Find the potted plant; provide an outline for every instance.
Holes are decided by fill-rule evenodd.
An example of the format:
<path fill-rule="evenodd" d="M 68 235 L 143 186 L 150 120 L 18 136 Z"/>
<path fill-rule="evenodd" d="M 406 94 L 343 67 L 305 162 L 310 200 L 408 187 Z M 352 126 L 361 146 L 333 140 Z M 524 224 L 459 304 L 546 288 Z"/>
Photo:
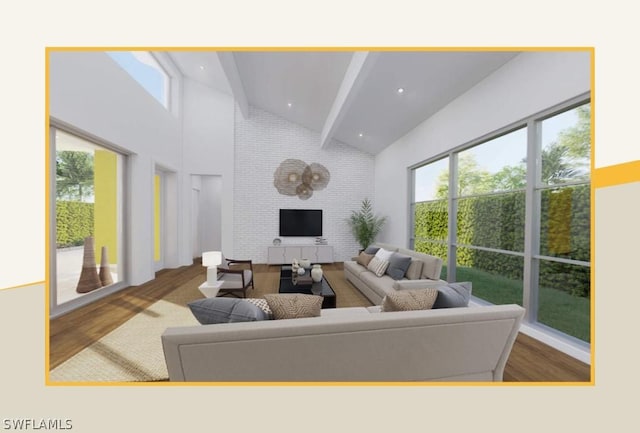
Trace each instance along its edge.
<path fill-rule="evenodd" d="M 367 197 L 362 202 L 361 207 L 359 211 L 353 211 L 347 221 L 356 240 L 360 245 L 363 251 L 376 240 L 375 239 L 382 229 L 386 221 L 386 217 L 379 217 L 374 215 L 371 203 Z"/>

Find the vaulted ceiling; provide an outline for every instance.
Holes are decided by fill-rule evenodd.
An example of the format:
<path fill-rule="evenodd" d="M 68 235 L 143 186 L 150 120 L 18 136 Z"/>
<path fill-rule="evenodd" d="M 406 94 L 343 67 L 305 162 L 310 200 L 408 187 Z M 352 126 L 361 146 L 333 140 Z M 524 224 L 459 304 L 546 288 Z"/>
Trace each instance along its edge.
<path fill-rule="evenodd" d="M 333 140 L 355 147 L 365 152 L 375 155 L 519 54 L 510 51 L 230 51 L 175 51 L 169 53 L 173 61 L 185 76 L 234 97 L 244 116 L 248 116 L 248 105 L 263 109 L 320 133 L 319 146 L 325 146 Z"/>

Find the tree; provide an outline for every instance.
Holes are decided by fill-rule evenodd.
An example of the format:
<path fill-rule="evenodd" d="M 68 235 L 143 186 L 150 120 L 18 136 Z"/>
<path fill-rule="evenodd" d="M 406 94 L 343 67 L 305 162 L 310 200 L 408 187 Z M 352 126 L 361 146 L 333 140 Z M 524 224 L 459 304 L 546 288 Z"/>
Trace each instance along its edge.
<path fill-rule="evenodd" d="M 570 152 L 568 147 L 557 142 L 553 142 L 547 147 L 542 149 L 541 156 L 542 163 L 541 172 L 541 179 L 544 184 L 552 185 L 562 183 L 572 179 L 576 177 L 577 171 L 573 163 L 572 159 L 568 156 Z"/>
<path fill-rule="evenodd" d="M 79 151 L 58 151 L 56 154 L 56 190 L 57 198 L 81 201 L 85 198 L 93 194 L 94 169 L 93 156 L 91 153 Z"/>
<path fill-rule="evenodd" d="M 467 153 L 459 157 L 458 166 L 458 196 L 479 194 L 492 191 L 492 175 L 487 171 L 479 167 L 474 155 Z M 446 168 L 439 176 L 436 185 L 436 198 L 441 199 L 446 199 L 448 195 L 449 172 Z"/>
<path fill-rule="evenodd" d="M 526 188 L 526 166 L 523 162 L 515 166 L 506 166 L 492 176 L 493 186 L 493 191 L 509 191 Z"/>

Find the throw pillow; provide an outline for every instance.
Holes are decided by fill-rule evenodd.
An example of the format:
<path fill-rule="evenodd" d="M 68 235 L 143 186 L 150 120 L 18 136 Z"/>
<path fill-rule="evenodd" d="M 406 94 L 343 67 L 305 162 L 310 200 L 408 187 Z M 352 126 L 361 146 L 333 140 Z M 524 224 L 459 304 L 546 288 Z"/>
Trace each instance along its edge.
<path fill-rule="evenodd" d="M 381 277 L 385 272 L 390 262 L 382 260 L 375 255 L 371 260 L 367 266 L 367 269 L 374 273 L 376 276 Z"/>
<path fill-rule="evenodd" d="M 204 298 L 189 303 L 188 305 L 198 322 L 204 324 L 227 323 L 266 320 L 269 318 L 267 314 L 257 306 L 242 299 L 222 298 Z"/>
<path fill-rule="evenodd" d="M 382 248 L 380 248 L 374 255 L 384 261 L 389 261 L 390 258 L 393 253 L 392 251 L 389 251 Z"/>
<path fill-rule="evenodd" d="M 410 280 L 417 280 L 421 278 L 421 274 L 423 265 L 423 262 L 419 260 L 413 259 L 412 258 L 409 266 L 405 274 L 405 277 Z"/>
<path fill-rule="evenodd" d="M 458 283 L 451 283 L 438 287 L 438 295 L 433 308 L 446 308 L 467 307 L 471 296 L 472 284 L 471 282 L 462 282 Z"/>
<path fill-rule="evenodd" d="M 434 288 L 428 288 L 430 289 L 413 290 L 409 290 L 398 292 L 390 293 L 385 296 L 382 301 L 381 308 L 382 312 L 398 311 L 427 310 L 432 308 L 438 295 L 438 290 Z"/>
<path fill-rule="evenodd" d="M 395 252 L 391 254 L 389 261 L 389 265 L 386 272 L 392 279 L 396 280 L 400 280 L 404 277 L 407 270 L 411 262 L 411 257 L 401 254 Z"/>
<path fill-rule="evenodd" d="M 265 299 L 257 298 L 246 298 L 245 301 L 251 303 L 255 305 L 267 314 L 268 318 L 271 319 L 273 318 L 273 314 L 266 300 Z"/>
<path fill-rule="evenodd" d="M 311 317 L 316 317 L 320 316 L 323 298 L 321 296 L 302 294 L 265 294 L 264 296 L 270 308 L 273 313 L 274 319 L 285 319 Z"/>
<path fill-rule="evenodd" d="M 356 260 L 357 263 L 365 267 L 366 267 L 374 256 L 375 255 L 364 253 L 366 252 L 361 252 L 363 253 L 360 253 Z"/>
<path fill-rule="evenodd" d="M 368 254 L 375 255 L 380 248 L 375 246 L 368 246 L 363 252 Z"/>

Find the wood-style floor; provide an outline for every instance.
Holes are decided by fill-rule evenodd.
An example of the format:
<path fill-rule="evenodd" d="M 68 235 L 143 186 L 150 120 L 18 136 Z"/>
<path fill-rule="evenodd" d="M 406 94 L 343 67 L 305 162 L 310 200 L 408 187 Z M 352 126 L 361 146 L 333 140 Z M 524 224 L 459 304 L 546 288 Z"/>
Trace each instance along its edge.
<path fill-rule="evenodd" d="M 198 262 L 193 265 L 160 271 L 154 280 L 139 286 L 133 286 L 57 318 L 51 320 L 49 329 L 50 341 L 49 349 L 50 369 L 54 368 L 83 349 L 107 334 L 172 291 L 179 290 L 184 285 L 202 281 L 206 278 L 204 269 Z M 504 373 L 504 382 L 590 382 L 590 366 L 536 340 L 521 333 L 515 343 Z M 342 263 L 337 263 L 323 266 L 332 285 L 338 294 L 338 306 L 372 305 L 342 276 Z M 258 297 L 265 292 L 277 291 L 278 277 L 278 267 L 254 264 L 256 292 L 250 296 Z M 345 294 L 344 299 L 348 299 L 348 305 L 340 304 L 342 290 Z"/>

